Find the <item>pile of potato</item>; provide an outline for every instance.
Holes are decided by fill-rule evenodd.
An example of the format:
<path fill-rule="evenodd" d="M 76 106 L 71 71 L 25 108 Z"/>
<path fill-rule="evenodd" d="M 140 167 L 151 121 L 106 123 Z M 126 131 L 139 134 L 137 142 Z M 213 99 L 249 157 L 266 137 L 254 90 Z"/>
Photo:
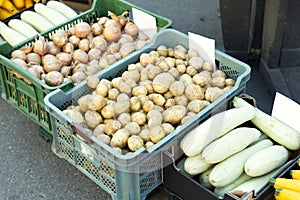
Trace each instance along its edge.
<path fill-rule="evenodd" d="M 141 54 L 139 62 L 134 64 L 130 64 L 120 77 L 116 77 L 111 80 L 101 79 L 93 75 L 87 77 L 87 85 L 93 89 L 92 93 L 83 96 L 78 99 L 76 104 L 70 106 L 63 112 L 100 140 L 109 145 L 121 153 L 125 154 L 136 151 L 142 147 L 149 148 L 158 142 L 168 134 L 187 121 L 212 102 L 229 90 L 236 82 L 232 79 L 227 77 L 223 71 L 219 70 L 214 71 L 214 67 L 212 63 L 206 62 L 199 56 L 196 50 L 188 50 L 180 44 L 172 48 L 161 45 L 157 49 L 150 52 Z"/>

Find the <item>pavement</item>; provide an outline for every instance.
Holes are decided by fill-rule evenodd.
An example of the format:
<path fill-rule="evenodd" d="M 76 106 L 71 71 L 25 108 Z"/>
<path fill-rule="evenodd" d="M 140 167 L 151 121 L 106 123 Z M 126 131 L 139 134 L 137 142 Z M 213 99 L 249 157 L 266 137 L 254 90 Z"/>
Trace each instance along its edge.
<path fill-rule="evenodd" d="M 54 200 L 56 199 L 75 200 L 79 199 L 90 200 L 100 199 L 98 200 L 110 199 L 110 195 L 105 192 L 86 176 L 66 161 L 57 157 L 51 150 L 51 143 L 44 140 L 38 136 L 38 125 L 33 122 L 24 115 L 10 105 L 0 97 L 0 178 L 1 182 L 0 193 L 0 200 Z M 193 0 L 185 1 L 175 0 L 171 1 L 167 0 L 128 0 L 131 2 L 144 8 L 166 17 L 173 21 L 173 28 L 185 33 L 192 32 L 212 38 L 216 39 L 216 47 L 222 51 L 223 46 L 218 0 L 204 1 L 206 0 Z M 266 112 L 270 114 L 272 106 L 274 95 L 270 93 L 262 77 L 257 64 L 251 64 L 251 78 L 246 87 L 246 92 L 254 97 L 257 102 L 257 106 Z M 293 97 L 296 102 L 300 100 L 298 87 L 294 79 L 297 77 L 298 71 L 293 73 L 286 71 L 283 74 L 287 81 L 291 94 L 297 94 Z M 167 194 L 159 188 L 147 198 L 151 200 L 168 199 Z"/>

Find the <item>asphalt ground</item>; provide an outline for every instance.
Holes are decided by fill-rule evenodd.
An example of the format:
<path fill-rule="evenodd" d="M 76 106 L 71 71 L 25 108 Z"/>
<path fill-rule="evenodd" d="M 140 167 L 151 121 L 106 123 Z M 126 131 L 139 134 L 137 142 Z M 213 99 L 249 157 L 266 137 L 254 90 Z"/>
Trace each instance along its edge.
<path fill-rule="evenodd" d="M 38 125 L 33 122 L 0 97 L 0 182 L 0 200 L 46 200 L 63 199 L 67 200 L 80 199 L 88 200 L 101 199 L 110 199 L 110 195 L 105 192 L 86 176 L 66 161 L 57 157 L 51 150 L 51 143 L 44 140 L 38 136 Z M 191 0 L 187 1 L 173 0 L 155 0 L 151 1 L 143 0 L 128 1 L 173 20 L 173 28 L 185 33 L 192 32 L 216 39 L 216 47 L 222 51 L 223 45 L 220 23 L 220 16 L 218 6 L 218 0 L 205 1 L 203 0 Z M 251 74 L 251 78 L 247 85 L 245 92 L 253 96 L 257 101 L 257 106 L 270 114 L 274 97 L 270 94 L 257 65 L 251 65 L 252 69 Z M 158 190 L 148 198 L 151 199 L 167 199 L 166 193 L 162 192 Z M 290 79 L 289 85 L 292 91 L 298 89 L 291 79 Z M 287 74 L 287 78 L 292 79 Z"/>

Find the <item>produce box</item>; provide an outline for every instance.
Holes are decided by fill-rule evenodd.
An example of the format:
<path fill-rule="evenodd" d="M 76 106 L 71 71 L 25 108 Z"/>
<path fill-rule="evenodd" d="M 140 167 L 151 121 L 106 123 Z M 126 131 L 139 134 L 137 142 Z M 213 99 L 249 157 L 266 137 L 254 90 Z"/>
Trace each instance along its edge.
<path fill-rule="evenodd" d="M 40 126 L 51 134 L 52 134 L 51 127 L 51 123 L 49 114 L 45 109 L 44 97 L 52 91 L 58 88 L 63 90 L 67 90 L 74 87 L 70 80 L 58 86 L 49 86 L 37 78 L 33 76 L 26 70 L 22 69 L 14 63 L 9 60 L 12 51 L 24 46 L 25 45 L 30 45 L 34 42 L 36 38 L 30 40 L 13 47 L 9 46 L 9 45 L 0 49 L 1 53 L 0 58 L 0 79 L 2 83 L 2 97 L 10 104 L 30 118 Z M 170 20 L 129 3 L 119 0 L 114 1 L 106 0 L 102 1 L 98 0 L 99 1 L 93 1 L 92 9 L 78 15 L 78 17 L 71 19 L 67 22 L 41 34 L 47 41 L 56 30 L 61 29 L 66 30 L 82 21 L 91 22 L 102 16 L 107 16 L 107 12 L 110 11 L 116 13 L 122 13 L 125 11 L 131 12 L 132 8 L 136 8 L 155 17 L 157 22 L 157 26 L 160 30 L 168 27 L 172 24 Z M 129 55 L 110 66 L 113 68 L 123 61 L 130 59 L 131 55 Z M 14 73 L 17 73 L 27 80 L 32 84 L 28 84 L 14 75 Z M 142 50 L 138 50 L 131 54 L 137 54 Z M 104 73 L 106 69 L 99 72 L 100 73 Z"/>
<path fill-rule="evenodd" d="M 179 146 L 182 140 L 185 135 L 180 133 L 180 136 L 175 138 L 169 142 L 169 144 L 165 146 L 162 157 L 163 157 L 163 166 L 167 166 L 163 170 L 163 185 L 165 189 L 169 194 L 170 199 L 187 199 L 196 200 L 200 195 L 203 199 L 210 200 L 216 200 L 220 199 L 229 200 L 240 200 L 244 199 L 265 200 L 270 200 L 274 199 L 274 193 L 275 191 L 271 184 L 265 183 L 263 187 L 258 191 L 250 191 L 243 194 L 243 196 L 237 196 L 233 194 L 229 193 L 225 193 L 222 198 L 214 193 L 214 187 L 210 188 L 206 187 L 198 181 L 199 180 L 201 173 L 194 176 L 189 175 L 188 173 L 184 171 L 184 167 L 178 163 L 187 157 Z M 296 162 L 298 161 L 299 157 L 300 150 L 293 151 L 289 150 L 289 158 L 287 162 L 280 167 L 278 169 L 270 178 L 285 177 L 290 177 L 288 173 L 291 168 L 295 168 Z M 215 112 L 210 114 L 216 114 L 231 108 L 231 99 L 223 104 L 220 109 Z M 251 97 L 249 101 L 248 96 L 244 94 L 240 96 L 245 97 L 252 105 L 255 105 L 255 100 Z M 248 121 L 240 126 L 253 127 L 255 125 Z M 213 115 L 209 115 L 202 118 L 199 124 L 205 121 L 208 117 Z M 270 139 L 274 144 L 278 144 L 278 143 Z"/>
<path fill-rule="evenodd" d="M 173 137 L 182 135 L 201 119 L 230 99 L 244 90 L 250 77 L 250 67 L 226 54 L 216 50 L 215 53 L 217 68 L 222 70 L 230 77 L 237 81 L 233 88 L 206 107 L 195 116 L 181 126 L 177 128 L 149 149 L 143 147 L 129 155 L 124 155 L 119 153 L 93 135 L 89 133 L 81 126 L 75 122 L 63 112 L 66 108 L 76 102 L 81 97 L 86 94 L 90 94 L 92 90 L 86 83 L 82 83 L 77 87 L 65 92 L 59 88 L 47 95 L 44 100 L 51 116 L 53 131 L 53 137 L 52 150 L 57 156 L 66 160 L 86 175 L 98 185 L 106 191 L 111 194 L 113 199 L 145 199 L 150 192 L 162 183 L 161 168 L 161 150 Z M 163 45 L 170 47 L 180 44 L 187 48 L 188 44 L 188 36 L 173 29 L 166 29 L 158 33 L 153 43 L 138 54 L 136 54 L 129 59 L 119 64 L 118 67 L 110 68 L 104 73 L 98 76 L 101 79 L 105 78 L 110 80 L 121 75 L 127 68 L 129 64 L 137 63 L 141 54 L 155 50 L 158 46 Z"/>

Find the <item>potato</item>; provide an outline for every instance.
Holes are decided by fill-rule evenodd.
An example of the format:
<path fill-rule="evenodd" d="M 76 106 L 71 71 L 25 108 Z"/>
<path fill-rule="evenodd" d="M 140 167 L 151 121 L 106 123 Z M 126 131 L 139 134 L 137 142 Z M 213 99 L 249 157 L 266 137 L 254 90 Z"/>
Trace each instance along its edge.
<path fill-rule="evenodd" d="M 154 92 L 152 85 L 152 81 L 148 80 L 146 80 L 139 83 L 140 86 L 144 86 L 146 88 L 147 92 L 147 93 L 143 95 L 150 94 Z"/>
<path fill-rule="evenodd" d="M 211 77 L 211 73 L 207 71 L 201 71 L 201 72 L 195 75 L 194 75 L 192 79 L 194 83 L 202 87 L 206 86 L 210 83 Z"/>
<path fill-rule="evenodd" d="M 141 101 L 143 105 L 146 101 L 150 100 L 149 96 L 145 95 L 139 95 L 138 97 Z"/>
<path fill-rule="evenodd" d="M 108 90 L 108 99 L 114 100 L 118 99 L 117 98 L 120 93 L 118 89 L 116 88 L 112 88 Z"/>
<path fill-rule="evenodd" d="M 210 104 L 210 102 L 206 100 L 193 100 L 188 104 L 187 108 L 188 110 L 193 112 L 196 113 L 200 112 L 203 109 Z"/>
<path fill-rule="evenodd" d="M 142 105 L 141 101 L 138 97 L 134 96 L 135 97 L 131 97 L 129 103 L 130 101 L 130 110 L 134 112 L 136 112 L 140 110 Z"/>
<path fill-rule="evenodd" d="M 159 74 L 153 79 L 152 86 L 155 92 L 162 94 L 163 93 L 167 92 L 170 86 L 175 80 L 175 79 L 172 75 L 167 72 L 165 72 L 160 74 Z"/>
<path fill-rule="evenodd" d="M 142 105 L 142 108 L 145 113 L 146 113 L 153 109 L 154 107 L 154 103 L 150 100 L 145 101 Z"/>
<path fill-rule="evenodd" d="M 108 145 L 110 145 L 111 137 L 105 134 L 98 134 L 100 135 L 96 136 L 98 139 Z"/>
<path fill-rule="evenodd" d="M 150 111 L 147 114 L 148 123 L 148 127 L 151 128 L 154 126 L 159 125 L 161 125 L 163 118 L 161 112 L 160 112 L 157 110 L 154 109 Z"/>
<path fill-rule="evenodd" d="M 113 135 L 110 141 L 110 145 L 111 147 L 115 147 L 124 148 L 127 144 L 127 143 L 129 136 L 129 131 L 126 129 L 120 129 L 116 131 Z"/>
<path fill-rule="evenodd" d="M 130 114 L 128 113 L 121 113 L 118 118 L 118 121 L 122 124 L 120 125 L 124 126 L 130 122 L 131 118 Z"/>
<path fill-rule="evenodd" d="M 89 75 L 91 76 L 87 76 L 86 80 L 87 84 L 90 88 L 96 88 L 98 84 L 100 81 L 98 77 L 94 75 Z"/>
<path fill-rule="evenodd" d="M 151 100 L 155 103 L 154 104 L 161 106 L 163 106 L 166 101 L 166 99 L 160 94 L 154 93 L 147 96 L 151 99 L 149 100 Z"/>
<path fill-rule="evenodd" d="M 104 130 L 105 124 L 101 124 L 103 123 L 99 124 L 98 127 L 97 125 L 93 131 L 93 135 L 97 137 L 98 136 L 102 134 L 104 134 Z"/>
<path fill-rule="evenodd" d="M 163 112 L 163 118 L 164 122 L 172 124 L 172 125 L 177 124 L 181 121 L 182 118 L 186 115 L 187 111 L 186 107 L 184 106 L 179 105 L 175 105 L 167 109 Z"/>
<path fill-rule="evenodd" d="M 165 104 L 164 105 L 165 108 L 168 108 L 172 106 L 176 105 L 176 102 L 174 98 L 171 98 L 167 99 Z"/>
<path fill-rule="evenodd" d="M 177 67 L 179 65 L 185 65 L 186 67 L 187 63 L 187 62 L 183 60 L 179 59 L 175 59 L 175 66 Z"/>
<path fill-rule="evenodd" d="M 129 149 L 134 152 L 135 151 L 139 149 L 144 146 L 144 143 L 142 138 L 137 135 L 131 135 L 128 139 L 127 144 Z"/>
<path fill-rule="evenodd" d="M 140 71 L 140 69 L 137 64 L 131 63 L 133 64 L 129 64 L 127 68 L 127 71 L 136 71 L 134 70 Z"/>
<path fill-rule="evenodd" d="M 108 119 L 110 119 L 114 117 L 114 109 L 113 105 L 106 105 L 106 106 L 102 108 L 100 112 L 103 118 Z"/>
<path fill-rule="evenodd" d="M 100 114 L 96 111 L 92 110 L 89 110 L 85 112 L 85 119 L 86 123 L 89 127 L 94 128 L 102 122 L 103 120 Z"/>
<path fill-rule="evenodd" d="M 174 49 L 169 47 L 168 50 L 168 56 L 173 57 L 174 57 Z"/>
<path fill-rule="evenodd" d="M 189 49 L 188 52 L 188 57 L 190 58 L 199 56 L 198 51 L 194 49 Z"/>
<path fill-rule="evenodd" d="M 161 73 L 162 71 L 158 66 L 152 65 L 148 65 L 146 66 L 147 72 L 147 73 L 149 80 L 150 80 L 154 79 L 157 75 Z"/>
<path fill-rule="evenodd" d="M 186 69 L 186 74 L 190 75 L 191 77 L 198 73 L 198 72 L 196 68 L 192 66 L 188 66 Z"/>
<path fill-rule="evenodd" d="M 147 128 L 146 128 L 142 130 L 141 131 L 138 135 L 142 138 L 144 142 L 146 142 L 150 141 L 150 130 Z"/>
<path fill-rule="evenodd" d="M 157 61 L 155 65 L 159 67 L 163 72 L 167 72 L 169 69 L 169 65 L 167 64 L 168 63 L 163 60 L 159 60 L 161 61 Z"/>
<path fill-rule="evenodd" d="M 184 74 L 186 71 L 186 65 L 183 64 L 179 64 L 179 66 L 178 64 L 176 68 L 179 73 L 180 74 Z"/>
<path fill-rule="evenodd" d="M 162 45 L 161 45 L 157 47 L 157 51 L 161 57 L 162 56 L 167 57 L 168 55 L 168 50 L 166 46 Z"/>
<path fill-rule="evenodd" d="M 148 149 L 149 149 L 156 144 L 152 143 L 154 142 L 148 141 L 145 143 L 145 148 Z"/>
<path fill-rule="evenodd" d="M 203 63 L 202 68 L 204 70 L 211 72 L 214 70 L 214 66 L 213 63 L 207 61 Z"/>
<path fill-rule="evenodd" d="M 179 76 L 180 75 L 178 70 L 176 69 L 178 68 L 172 68 L 168 71 L 169 75 L 170 73 L 176 80 Z"/>
<path fill-rule="evenodd" d="M 88 109 L 89 98 L 91 95 L 92 94 L 89 94 L 85 95 L 79 98 L 77 101 L 78 104 L 81 112 L 86 112 L 89 108 Z"/>
<path fill-rule="evenodd" d="M 225 86 L 234 86 L 235 84 L 235 80 L 230 78 L 226 78 L 225 81 Z"/>
<path fill-rule="evenodd" d="M 115 115 L 120 115 L 122 113 L 128 112 L 129 110 L 130 105 L 129 101 L 119 101 L 121 102 L 117 102 L 113 107 L 114 108 L 113 110 Z"/>
<path fill-rule="evenodd" d="M 122 93 L 120 94 L 119 94 L 116 100 L 118 101 L 116 102 L 127 101 L 128 101 L 129 103 L 130 99 L 129 95 Z"/>
<path fill-rule="evenodd" d="M 116 77 L 112 79 L 111 82 L 111 86 L 115 88 L 118 88 L 121 81 L 122 81 L 122 77 Z"/>
<path fill-rule="evenodd" d="M 190 100 L 200 99 L 204 99 L 204 95 L 205 91 L 201 86 L 195 84 L 191 84 L 187 86 L 186 85 L 185 92 L 185 96 Z"/>
<path fill-rule="evenodd" d="M 166 135 L 164 130 L 161 125 L 156 125 L 150 128 L 150 139 L 153 143 L 157 143 L 158 142 L 163 138 L 166 136 L 164 135 Z"/>
<path fill-rule="evenodd" d="M 143 95 L 147 95 L 148 92 L 146 87 L 142 85 L 141 85 L 134 87 L 132 90 L 132 95 L 135 96 Z"/>
<path fill-rule="evenodd" d="M 166 100 L 174 97 L 174 96 L 170 91 L 170 90 L 166 92 L 163 94 L 163 95 Z"/>
<path fill-rule="evenodd" d="M 225 71 L 224 73 L 222 70 L 221 70 L 217 70 L 212 73 L 212 78 L 219 77 L 227 78 L 226 77 Z"/>
<path fill-rule="evenodd" d="M 205 93 L 205 99 L 208 101 L 212 102 L 214 101 L 222 95 L 224 94 L 224 90 L 221 89 L 217 87 L 211 87 L 207 88 L 207 89 Z"/>
<path fill-rule="evenodd" d="M 130 80 L 134 80 L 136 82 L 140 81 L 140 74 L 138 70 L 134 70 L 132 71 L 126 71 L 122 73 L 122 77 L 123 81 Z"/>
<path fill-rule="evenodd" d="M 226 92 L 230 90 L 233 86 L 227 86 L 223 88 L 223 91 Z"/>
<path fill-rule="evenodd" d="M 129 79 L 124 82 L 127 84 L 132 88 L 136 87 L 137 85 L 136 81 L 134 81 L 133 79 Z"/>
<path fill-rule="evenodd" d="M 143 68 L 140 73 L 140 77 L 141 75 L 140 80 L 140 81 L 144 81 L 149 79 L 148 74 L 148 70 L 145 68 Z"/>
<path fill-rule="evenodd" d="M 195 57 L 191 57 L 188 62 L 189 66 L 193 66 L 196 70 L 200 70 L 201 69 L 203 64 L 203 60 L 202 58 L 198 56 L 193 56 Z"/>
<path fill-rule="evenodd" d="M 146 120 L 146 115 L 144 113 L 140 112 L 136 112 L 131 115 L 131 120 L 132 122 L 136 122 L 137 124 L 141 126 L 145 124 Z"/>
<path fill-rule="evenodd" d="M 183 124 L 185 123 L 193 117 L 192 115 L 188 115 L 184 117 L 183 117 L 180 123 Z"/>
<path fill-rule="evenodd" d="M 176 45 L 174 48 L 174 56 L 175 58 L 184 60 L 186 59 L 186 55 L 187 51 L 186 48 L 181 45 Z"/>
<path fill-rule="evenodd" d="M 171 57 L 167 57 L 163 60 L 168 64 L 169 68 L 170 69 L 175 67 L 175 59 Z"/>
<path fill-rule="evenodd" d="M 211 79 L 210 85 L 213 87 L 217 87 L 222 88 L 225 86 L 225 78 L 220 76 L 219 77 L 215 77 Z"/>
<path fill-rule="evenodd" d="M 173 125 L 169 123 L 164 123 L 161 125 L 164 130 L 166 134 L 168 134 L 174 131 L 175 129 Z"/>
<path fill-rule="evenodd" d="M 141 130 L 140 129 L 139 123 L 138 125 L 136 122 L 130 122 L 126 124 L 124 128 L 128 130 L 130 135 L 135 135 L 139 134 Z"/>
<path fill-rule="evenodd" d="M 183 94 L 185 89 L 185 86 L 183 82 L 179 81 L 174 81 L 170 86 L 169 91 L 170 89 L 170 93 L 174 96 L 179 96 Z"/>
<path fill-rule="evenodd" d="M 131 94 L 131 88 L 129 84 L 123 81 L 120 81 L 118 86 L 117 89 L 120 89 L 118 90 L 122 93 L 129 94 L 127 95 Z"/>
<path fill-rule="evenodd" d="M 174 97 L 174 99 L 176 103 L 176 105 L 181 105 L 186 107 L 188 105 L 189 101 L 189 99 L 184 95 L 180 95 L 182 96 L 178 96 Z"/>
<path fill-rule="evenodd" d="M 185 86 L 192 84 L 193 84 L 193 80 L 192 77 L 187 74 L 184 74 L 180 76 L 179 81 L 183 82 Z"/>
<path fill-rule="evenodd" d="M 104 133 L 108 135 L 112 135 L 118 130 L 121 128 L 121 123 L 119 121 L 115 120 L 109 120 L 105 125 L 104 129 Z"/>
<path fill-rule="evenodd" d="M 74 122 L 80 125 L 84 125 L 85 124 L 85 120 L 83 116 L 78 110 L 74 109 L 66 109 L 68 110 L 64 110 L 63 112 L 72 119 L 74 120 Z"/>
<path fill-rule="evenodd" d="M 140 56 L 140 64 L 145 67 L 146 66 L 149 64 L 152 64 L 152 66 L 155 62 L 156 61 L 154 56 L 152 56 L 148 53 L 142 53 Z"/>
<path fill-rule="evenodd" d="M 91 110 L 99 110 L 105 106 L 106 105 L 106 101 L 107 101 L 102 95 L 94 94 L 90 96 L 89 95 L 89 99 L 88 108 Z"/>

